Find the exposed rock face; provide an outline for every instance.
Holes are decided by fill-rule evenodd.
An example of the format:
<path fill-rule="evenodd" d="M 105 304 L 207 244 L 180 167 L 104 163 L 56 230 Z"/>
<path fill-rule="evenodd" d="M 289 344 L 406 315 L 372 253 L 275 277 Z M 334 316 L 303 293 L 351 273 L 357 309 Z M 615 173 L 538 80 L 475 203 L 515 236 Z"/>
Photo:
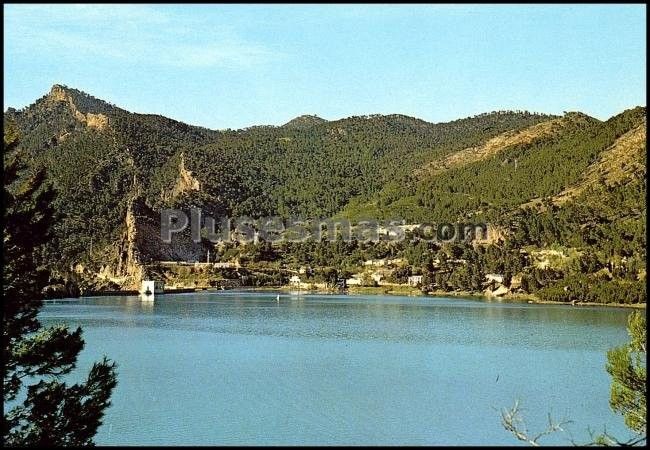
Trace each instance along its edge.
<path fill-rule="evenodd" d="M 168 244 L 162 241 L 161 234 L 161 212 L 155 211 L 145 204 L 143 200 L 139 198 L 132 202 L 127 218 L 127 228 L 132 227 L 128 237 L 133 243 L 133 256 L 130 260 L 142 264 L 146 264 L 155 261 L 203 261 L 206 256 L 206 249 L 202 243 L 196 243 L 192 241 L 190 225 L 182 232 L 172 234 L 172 242 Z M 185 211 L 188 215 L 190 211 Z"/>
<path fill-rule="evenodd" d="M 50 100 L 55 102 L 58 101 L 63 101 L 65 102 L 69 100 L 69 96 L 64 87 L 60 85 L 56 84 L 52 86 L 49 96 L 48 96 Z"/>
<path fill-rule="evenodd" d="M 495 290 L 486 289 L 484 292 L 486 296 L 491 297 L 500 297 L 510 292 L 509 288 L 503 285 L 499 285 Z"/>
<path fill-rule="evenodd" d="M 109 123 L 108 117 L 102 113 L 94 114 L 89 112 L 85 113 L 79 111 L 72 97 L 63 86 L 54 84 L 48 96 L 47 100 L 51 102 L 63 102 L 67 103 L 75 118 L 89 127 L 101 130 L 105 129 Z"/>
<path fill-rule="evenodd" d="M 75 270 L 83 273 L 96 281 L 108 282 L 119 289 L 139 289 L 142 280 L 148 277 L 148 267 L 151 263 L 159 261 L 172 261 L 197 262 L 206 260 L 207 247 L 202 243 L 193 243 L 190 225 L 182 232 L 172 233 L 172 243 L 164 243 L 161 237 L 161 213 L 148 206 L 142 195 L 142 188 L 138 179 L 134 174 L 132 187 L 123 223 L 123 230 L 120 239 L 105 250 L 104 255 L 112 255 L 98 272 L 92 273 L 79 265 Z M 178 180 L 172 191 L 173 195 L 177 196 L 189 191 L 199 189 L 199 183 L 185 167 L 183 156 L 181 155 Z"/>
<path fill-rule="evenodd" d="M 115 275 L 122 278 L 123 287 L 136 287 L 141 279 L 143 278 L 144 272 L 137 242 L 139 234 L 133 209 L 133 202 L 131 202 L 128 207 L 125 219 L 125 229 L 120 244 L 119 258 L 117 264 Z"/>
<path fill-rule="evenodd" d="M 185 193 L 192 191 L 196 191 L 200 190 L 200 184 L 198 180 L 192 176 L 192 172 L 186 169 L 185 165 L 184 154 L 180 153 L 179 174 L 175 185 L 170 191 L 163 194 L 163 200 L 169 200 L 174 199 Z"/>
<path fill-rule="evenodd" d="M 643 123 L 622 135 L 610 147 L 603 151 L 598 160 L 589 166 L 583 177 L 577 184 L 566 189 L 552 199 L 555 204 L 563 204 L 568 200 L 578 196 L 591 186 L 602 183 L 609 185 L 624 182 L 632 177 L 637 173 L 645 173 L 646 137 L 646 121 L 644 118 Z"/>
<path fill-rule="evenodd" d="M 108 118 L 102 114 L 98 114 L 86 113 L 85 117 L 87 126 L 96 129 L 101 130 L 105 129 L 108 125 Z"/>
<path fill-rule="evenodd" d="M 510 289 L 513 291 L 520 289 L 522 285 L 523 275 L 522 271 L 511 278 Z"/>
<path fill-rule="evenodd" d="M 138 289 L 141 281 L 147 277 L 147 266 L 153 262 L 162 261 L 205 261 L 207 250 L 203 243 L 196 243 L 192 241 L 190 226 L 181 233 L 172 234 L 172 243 L 166 243 L 162 241 L 160 229 L 161 227 L 160 214 L 149 208 L 141 198 L 137 197 L 129 204 L 125 218 L 125 225 L 123 234 L 118 245 L 119 249 L 119 255 L 115 266 L 107 265 L 97 274 L 98 278 L 109 280 L 117 284 L 123 289 Z"/>
<path fill-rule="evenodd" d="M 457 167 L 461 167 L 476 161 L 486 159 L 501 152 L 506 149 L 515 145 L 529 144 L 535 141 L 554 134 L 559 130 L 575 122 L 594 120 L 583 115 L 574 113 L 569 113 L 563 117 L 546 121 L 517 131 L 509 131 L 490 139 L 482 145 L 474 147 L 470 147 L 435 160 L 429 163 L 422 168 L 417 170 L 415 174 L 421 176 L 436 174 Z"/>
<path fill-rule="evenodd" d="M 488 223 L 487 228 L 487 232 L 485 236 L 476 235 L 478 236 L 472 241 L 474 245 L 483 245 L 485 246 L 497 243 L 500 241 L 505 241 L 509 236 L 509 232 L 505 228 L 492 225 Z"/>

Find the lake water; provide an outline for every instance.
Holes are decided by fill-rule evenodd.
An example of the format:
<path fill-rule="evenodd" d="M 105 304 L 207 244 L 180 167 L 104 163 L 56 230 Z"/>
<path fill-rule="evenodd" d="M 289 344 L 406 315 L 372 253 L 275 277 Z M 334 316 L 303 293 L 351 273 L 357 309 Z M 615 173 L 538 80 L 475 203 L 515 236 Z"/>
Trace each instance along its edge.
<path fill-rule="evenodd" d="M 416 297 L 282 294 L 278 304 L 275 292 L 222 292 L 158 296 L 153 304 L 140 301 L 140 297 L 101 297 L 47 302 L 40 316 L 44 325 L 63 323 L 83 326 L 86 346 L 79 359 L 80 374 L 105 354 L 119 364 L 118 382 L 111 406 L 96 438 L 97 444 L 157 445 L 382 444 L 518 444 L 514 437 L 501 428 L 499 409 L 520 400 L 530 433 L 544 429 L 548 412 L 556 419 L 571 418 L 570 433 L 554 435 L 541 443 L 567 443 L 571 436 L 579 441 L 589 439 L 588 428 L 602 432 L 603 427 L 622 438 L 627 436 L 622 419 L 612 413 L 608 406 L 610 378 L 604 369 L 607 349 L 627 341 L 625 309 L 512 304 L 471 300 Z"/>

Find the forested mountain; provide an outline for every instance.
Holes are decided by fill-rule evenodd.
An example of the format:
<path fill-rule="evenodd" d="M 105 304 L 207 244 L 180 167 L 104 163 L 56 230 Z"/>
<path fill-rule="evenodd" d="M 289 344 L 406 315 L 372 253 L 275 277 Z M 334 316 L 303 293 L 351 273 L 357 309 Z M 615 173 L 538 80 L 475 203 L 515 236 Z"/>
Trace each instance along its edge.
<path fill-rule="evenodd" d="M 281 127 L 285 128 L 306 129 L 319 124 L 326 122 L 326 120 L 319 117 L 315 115 L 302 115 L 291 120 Z"/>
<path fill-rule="evenodd" d="M 22 110 L 7 109 L 4 122 L 15 124 L 20 133 L 21 147 L 33 166 L 44 166 L 57 195 L 55 207 L 59 214 L 50 248 L 52 263 L 64 272 L 79 263 L 94 271 L 127 274 L 138 260 L 179 259 L 202 256 L 203 247 L 164 250 L 133 244 L 144 240 L 141 233 L 152 232 L 160 207 L 200 205 L 207 215 L 305 217 L 398 218 L 410 223 L 485 220 L 503 227 L 519 245 L 549 245 L 553 243 L 608 246 L 606 234 L 636 227 L 634 241 L 645 218 L 645 108 L 630 109 L 604 122 L 577 112 L 556 116 L 519 111 L 500 111 L 437 124 L 402 115 L 356 116 L 329 122 L 316 116 L 300 116 L 284 125 L 218 131 L 192 126 L 157 115 L 134 114 L 72 88 L 55 85 L 49 93 Z M 576 231 L 586 214 L 594 221 L 591 238 Z"/>

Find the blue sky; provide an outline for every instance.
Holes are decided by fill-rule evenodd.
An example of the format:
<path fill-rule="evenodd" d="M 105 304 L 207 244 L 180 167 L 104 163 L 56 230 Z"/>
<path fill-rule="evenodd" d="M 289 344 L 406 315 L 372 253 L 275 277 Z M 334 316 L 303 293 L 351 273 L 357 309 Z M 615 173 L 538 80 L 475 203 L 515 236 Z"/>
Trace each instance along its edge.
<path fill-rule="evenodd" d="M 300 114 L 316 114 L 329 120 L 353 115 L 402 113 L 437 123 L 493 110 L 522 109 L 551 113 L 578 110 L 603 119 L 635 105 L 646 105 L 646 5 L 538 5 L 534 6 L 424 5 L 155 5 L 4 5 L 4 105 L 22 108 L 46 93 L 53 83 L 67 84 L 135 112 L 157 113 L 179 120 L 216 129 L 244 127 L 259 124 L 281 124 Z"/>

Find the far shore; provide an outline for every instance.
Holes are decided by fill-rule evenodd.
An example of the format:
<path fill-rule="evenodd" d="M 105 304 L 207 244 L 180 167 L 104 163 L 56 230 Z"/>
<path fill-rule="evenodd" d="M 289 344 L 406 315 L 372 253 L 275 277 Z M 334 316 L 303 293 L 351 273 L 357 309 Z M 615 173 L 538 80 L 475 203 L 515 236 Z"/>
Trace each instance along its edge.
<path fill-rule="evenodd" d="M 316 288 L 308 289 L 300 289 L 293 286 L 284 285 L 282 286 L 244 287 L 240 288 L 244 290 L 267 291 L 297 291 L 306 293 L 323 294 L 366 295 L 385 295 L 406 296 L 439 297 L 465 299 L 470 299 L 494 302 L 511 303 L 544 304 L 583 307 L 610 307 L 644 309 L 646 308 L 646 303 L 636 304 L 609 303 L 597 302 L 576 302 L 575 304 L 555 301 L 544 301 L 531 294 L 509 294 L 501 297 L 489 296 L 479 293 L 467 291 L 429 291 L 425 293 L 419 289 L 408 286 L 386 286 L 368 287 L 356 286 L 348 287 L 347 291 L 342 292 L 336 289 L 320 289 Z"/>
<path fill-rule="evenodd" d="M 423 292 L 419 289 L 411 286 L 399 285 L 369 286 L 350 286 L 344 292 L 337 289 L 313 288 L 306 289 L 288 285 L 280 286 L 244 286 L 226 289 L 227 290 L 272 291 L 300 292 L 318 294 L 339 294 L 355 296 L 362 295 L 382 295 L 432 297 L 438 297 L 479 300 L 488 302 L 511 303 L 543 304 L 582 307 L 608 307 L 646 309 L 646 303 L 632 304 L 593 302 L 582 302 L 570 303 L 554 301 L 544 301 L 531 294 L 507 294 L 503 296 L 487 296 L 481 293 L 466 291 L 442 291 L 438 290 Z M 138 290 L 126 290 L 116 291 L 93 291 L 79 297 L 139 295 Z M 166 294 L 199 292 L 204 291 L 223 291 L 217 288 L 204 286 L 191 288 L 174 288 L 166 289 Z"/>

